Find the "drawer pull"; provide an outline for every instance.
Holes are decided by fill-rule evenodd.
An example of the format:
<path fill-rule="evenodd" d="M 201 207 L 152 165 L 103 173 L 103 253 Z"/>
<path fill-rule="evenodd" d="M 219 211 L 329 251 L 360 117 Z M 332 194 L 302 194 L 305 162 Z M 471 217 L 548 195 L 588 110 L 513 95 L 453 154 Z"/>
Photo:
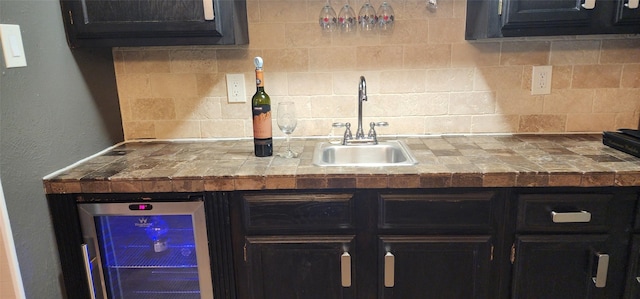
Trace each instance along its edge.
<path fill-rule="evenodd" d="M 384 258 L 384 286 L 387 287 L 394 287 L 395 283 L 394 282 L 395 263 L 395 259 L 394 255 L 390 252 L 387 252 Z"/>
<path fill-rule="evenodd" d="M 626 4 L 625 2 L 625 6 L 630 9 L 637 9 L 639 6 L 640 0 L 628 0 Z"/>
<path fill-rule="evenodd" d="M 595 8 L 596 0 L 585 0 L 583 4 L 582 5 L 583 8 L 590 10 Z"/>
<path fill-rule="evenodd" d="M 596 253 L 597 261 L 597 265 L 596 276 L 592 278 L 593 281 L 595 285 L 595 287 L 600 288 L 604 288 L 606 285 L 607 276 L 609 260 L 609 255 L 607 254 Z"/>
<path fill-rule="evenodd" d="M 552 221 L 555 223 L 586 223 L 591 221 L 591 213 L 586 211 L 574 212 L 558 212 L 552 211 L 551 213 Z"/>
<path fill-rule="evenodd" d="M 349 253 L 348 252 L 344 252 L 341 256 L 341 279 L 342 287 L 351 287 L 352 283 L 351 266 L 351 257 Z"/>

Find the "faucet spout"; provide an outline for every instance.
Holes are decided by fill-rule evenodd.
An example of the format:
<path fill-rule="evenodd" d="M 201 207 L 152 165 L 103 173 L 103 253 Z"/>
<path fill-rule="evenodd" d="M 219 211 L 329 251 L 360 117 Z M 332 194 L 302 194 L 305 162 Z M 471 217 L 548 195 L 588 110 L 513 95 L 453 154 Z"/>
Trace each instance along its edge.
<path fill-rule="evenodd" d="M 364 76 L 360 76 L 360 79 L 358 89 L 358 124 L 356 132 L 356 139 L 361 139 L 365 138 L 364 129 L 363 131 L 362 122 L 362 105 L 363 101 L 367 101 L 366 81 Z"/>

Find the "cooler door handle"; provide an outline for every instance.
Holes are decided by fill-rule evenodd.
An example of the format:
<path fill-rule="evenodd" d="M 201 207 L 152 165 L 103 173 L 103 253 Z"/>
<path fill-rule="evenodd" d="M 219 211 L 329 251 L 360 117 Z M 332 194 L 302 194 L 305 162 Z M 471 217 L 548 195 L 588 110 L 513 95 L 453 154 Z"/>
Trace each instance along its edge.
<path fill-rule="evenodd" d="M 214 20 L 214 13 L 213 0 L 203 0 L 204 19 L 207 21 L 211 21 Z"/>
<path fill-rule="evenodd" d="M 93 276 L 91 268 L 91 259 L 89 254 L 88 245 L 86 244 L 82 244 L 81 246 L 83 257 L 84 266 L 85 270 L 85 274 L 87 278 L 89 290 L 90 292 L 90 298 L 95 299 L 96 299 L 96 292 L 93 281 Z"/>
<path fill-rule="evenodd" d="M 342 287 L 351 287 L 352 283 L 351 264 L 351 257 L 349 253 L 348 252 L 344 252 L 341 256 L 341 279 Z"/>

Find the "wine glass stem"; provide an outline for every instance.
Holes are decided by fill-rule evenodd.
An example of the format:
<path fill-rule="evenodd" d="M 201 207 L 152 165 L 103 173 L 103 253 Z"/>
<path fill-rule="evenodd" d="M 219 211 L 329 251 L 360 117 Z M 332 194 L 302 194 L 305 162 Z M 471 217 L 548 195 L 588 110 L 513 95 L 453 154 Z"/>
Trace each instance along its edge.
<path fill-rule="evenodd" d="M 289 154 L 291 153 L 290 142 L 290 135 L 288 132 L 286 135 L 287 149 L 287 153 Z"/>

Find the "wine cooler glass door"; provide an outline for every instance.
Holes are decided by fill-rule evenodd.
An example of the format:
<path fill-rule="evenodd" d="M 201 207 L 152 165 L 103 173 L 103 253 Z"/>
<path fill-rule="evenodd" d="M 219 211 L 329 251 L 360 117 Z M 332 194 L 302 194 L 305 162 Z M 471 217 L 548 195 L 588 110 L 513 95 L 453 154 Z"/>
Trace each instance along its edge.
<path fill-rule="evenodd" d="M 90 275 L 89 280 L 97 298 L 122 299 L 134 298 L 138 299 L 155 298 L 190 299 L 213 298 L 208 246 L 203 202 L 163 202 L 161 203 L 112 203 L 80 204 L 79 209 L 88 255 L 87 264 L 100 267 L 100 272 L 89 268 L 87 272 L 99 273 L 98 277 Z"/>

